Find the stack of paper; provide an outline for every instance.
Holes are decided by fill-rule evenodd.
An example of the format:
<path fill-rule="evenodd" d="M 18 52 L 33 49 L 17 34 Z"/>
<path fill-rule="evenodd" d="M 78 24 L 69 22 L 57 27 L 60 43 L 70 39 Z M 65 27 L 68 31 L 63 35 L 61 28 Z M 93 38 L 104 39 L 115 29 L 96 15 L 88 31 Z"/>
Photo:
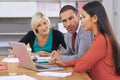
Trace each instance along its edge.
<path fill-rule="evenodd" d="M 36 59 L 36 62 L 40 64 L 48 64 L 48 63 L 51 58 L 52 57 L 40 57 L 36 55 L 32 56 L 32 59 Z"/>
<path fill-rule="evenodd" d="M 42 76 L 46 76 L 59 77 L 66 77 L 72 75 L 72 72 L 63 72 L 65 73 L 61 72 L 40 72 L 36 74 Z"/>
<path fill-rule="evenodd" d="M 38 80 L 36 79 L 26 75 L 19 75 L 17 76 L 0 76 L 0 80 Z"/>
<path fill-rule="evenodd" d="M 52 58 L 50 57 L 39 57 L 37 58 L 38 60 L 37 61 L 39 62 L 48 61 Z"/>

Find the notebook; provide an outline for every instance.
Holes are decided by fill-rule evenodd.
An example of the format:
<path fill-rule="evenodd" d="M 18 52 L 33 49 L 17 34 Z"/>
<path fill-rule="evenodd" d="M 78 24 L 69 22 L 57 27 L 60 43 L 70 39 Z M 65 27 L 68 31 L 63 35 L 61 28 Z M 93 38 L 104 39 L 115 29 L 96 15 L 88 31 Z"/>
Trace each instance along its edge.
<path fill-rule="evenodd" d="M 38 71 L 44 71 L 48 70 L 46 71 L 51 70 L 64 70 L 64 68 L 62 67 L 57 66 L 48 64 L 46 65 L 38 64 L 34 62 L 33 61 L 29 52 L 27 49 L 26 45 L 24 43 L 18 42 L 9 42 L 16 56 L 19 60 L 19 66 L 30 69 Z"/>

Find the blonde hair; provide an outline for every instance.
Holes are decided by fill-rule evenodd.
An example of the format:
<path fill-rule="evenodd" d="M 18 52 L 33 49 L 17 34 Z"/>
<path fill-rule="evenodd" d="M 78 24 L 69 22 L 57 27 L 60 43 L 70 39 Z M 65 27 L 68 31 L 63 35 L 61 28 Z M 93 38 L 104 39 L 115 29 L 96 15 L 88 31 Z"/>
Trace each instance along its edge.
<path fill-rule="evenodd" d="M 36 33 L 36 30 L 35 32 L 37 25 L 38 27 L 39 22 L 43 19 L 46 19 L 48 22 L 50 26 L 50 22 L 49 18 L 42 13 L 40 12 L 39 12 L 34 15 L 33 16 L 31 20 L 31 26 L 32 30 Z"/>

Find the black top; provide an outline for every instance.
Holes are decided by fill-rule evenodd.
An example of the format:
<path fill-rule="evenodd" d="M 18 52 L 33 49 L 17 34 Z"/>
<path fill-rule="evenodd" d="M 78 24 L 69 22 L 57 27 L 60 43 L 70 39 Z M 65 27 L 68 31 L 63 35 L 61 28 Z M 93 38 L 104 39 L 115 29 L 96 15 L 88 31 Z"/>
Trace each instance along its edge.
<path fill-rule="evenodd" d="M 52 52 L 54 50 L 57 50 L 60 44 L 66 49 L 66 44 L 65 43 L 63 34 L 59 31 L 57 30 L 53 30 L 53 34 L 52 32 L 53 37 L 52 46 L 51 44 L 52 48 Z M 24 42 L 22 43 L 28 44 L 29 43 L 32 50 L 32 52 L 34 52 L 33 48 L 35 37 L 36 36 L 33 31 L 29 31 L 19 42 Z"/>

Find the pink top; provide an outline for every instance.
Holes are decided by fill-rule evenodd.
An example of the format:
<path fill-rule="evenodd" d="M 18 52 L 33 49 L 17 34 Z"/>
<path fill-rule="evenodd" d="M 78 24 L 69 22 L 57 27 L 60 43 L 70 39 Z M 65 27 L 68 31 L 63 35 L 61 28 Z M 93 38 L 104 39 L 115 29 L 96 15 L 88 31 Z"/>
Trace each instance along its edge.
<path fill-rule="evenodd" d="M 74 70 L 77 72 L 84 72 L 88 69 L 92 70 L 91 71 L 91 76 L 92 80 L 120 80 L 120 76 L 117 76 L 115 73 L 115 67 L 113 63 L 112 54 L 112 47 L 109 39 L 107 36 L 108 47 L 106 50 L 106 41 L 103 35 L 99 33 L 95 36 L 94 41 L 91 47 L 83 57 L 72 61 L 66 62 L 65 61 L 66 66 L 75 66 Z"/>

